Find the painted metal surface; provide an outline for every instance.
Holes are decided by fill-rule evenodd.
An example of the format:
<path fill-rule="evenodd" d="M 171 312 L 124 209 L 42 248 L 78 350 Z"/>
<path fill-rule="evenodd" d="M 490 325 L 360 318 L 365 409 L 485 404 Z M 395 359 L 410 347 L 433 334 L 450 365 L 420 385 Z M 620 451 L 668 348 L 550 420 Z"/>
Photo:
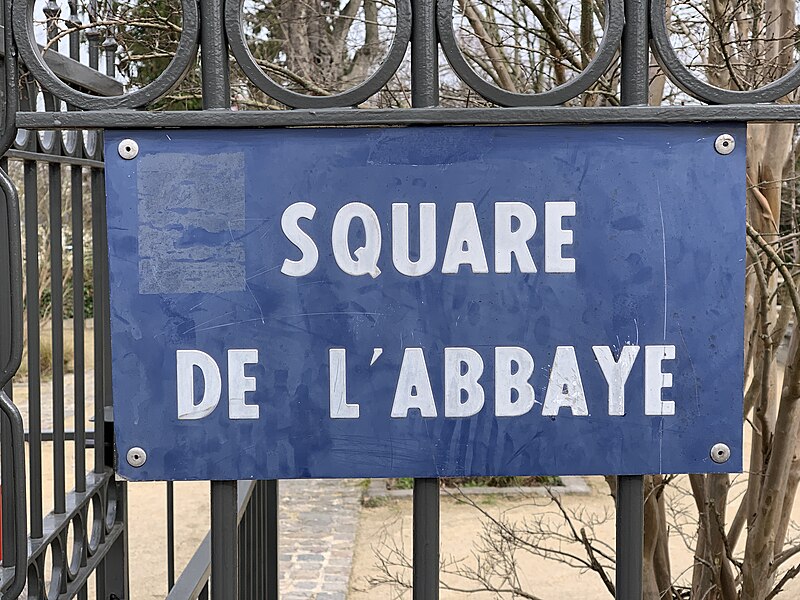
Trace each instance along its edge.
<path fill-rule="evenodd" d="M 119 474 L 132 479 L 213 479 L 550 474 L 622 474 L 736 471 L 741 469 L 742 363 L 745 193 L 743 125 L 725 125 L 602 125 L 595 126 L 199 131 L 106 131 L 106 147 L 116 147 L 124 137 L 136 140 L 141 151 L 134 161 L 107 156 L 108 237 L 110 262 L 114 412 L 118 452 L 139 445 L 148 457 L 140 468 L 119 460 Z M 356 276 L 345 273 L 332 254 L 332 226 L 339 209 L 353 201 L 368 205 L 377 214 L 382 240 L 377 272 Z M 399 274 L 392 261 L 392 203 L 409 203 L 412 256 L 419 247 L 419 203 L 436 203 L 436 262 L 430 273 L 415 277 Z M 215 360 L 220 372 L 219 405 L 203 418 L 178 419 L 176 352 L 197 349 Z M 515 259 L 510 273 L 499 273 L 495 261 L 496 205 L 523 202 L 536 211 L 538 226 L 528 245 L 537 273 L 522 273 Z M 495 348 L 522 347 L 533 357 L 535 405 L 520 416 L 496 416 Z M 473 416 L 445 417 L 445 348 L 469 348 L 482 358 L 483 407 Z M 457 203 L 473 203 L 489 272 L 476 274 L 464 264 L 456 274 L 441 273 Z M 412 408 L 405 417 L 391 417 L 405 350 L 422 348 L 437 416 L 425 417 Z M 574 348 L 588 415 L 562 407 L 555 416 L 542 416 L 549 387 L 560 386 L 552 368 L 558 345 Z M 282 214 L 296 202 L 315 206 L 314 218 L 298 221 L 318 247 L 318 261 L 310 274 L 294 277 L 282 273 L 284 262 L 302 255 L 281 230 Z M 574 238 L 560 249 L 575 260 L 575 272 L 547 272 L 545 202 L 575 202 L 576 215 L 560 220 Z M 645 355 L 648 347 L 674 346 L 675 358 L 660 364 L 673 382 L 660 393 L 674 404 L 674 414 L 645 415 Z M 609 414 L 609 386 L 592 347 L 607 347 L 616 361 L 624 345 L 641 347 L 625 385 L 625 415 Z M 229 350 L 258 350 L 258 362 L 237 371 L 255 379 L 256 391 L 244 391 L 244 402 L 228 401 Z M 346 350 L 346 402 L 359 412 L 331 402 L 331 350 Z M 733 154 L 721 156 L 713 142 L 723 132 L 738 140 Z M 719 441 L 731 447 L 731 459 L 722 465 L 711 461 L 710 448 Z M 348 237 L 352 251 L 364 244 L 364 231 L 356 219 Z M 195 403 L 205 393 L 199 368 L 193 368 Z M 567 397 L 578 387 L 573 377 L 563 389 Z"/>

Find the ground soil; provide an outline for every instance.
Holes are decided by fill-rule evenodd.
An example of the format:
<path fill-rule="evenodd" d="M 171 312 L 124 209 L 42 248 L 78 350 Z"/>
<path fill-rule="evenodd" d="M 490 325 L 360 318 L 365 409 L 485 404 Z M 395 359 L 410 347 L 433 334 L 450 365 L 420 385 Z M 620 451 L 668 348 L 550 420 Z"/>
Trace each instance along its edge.
<path fill-rule="evenodd" d="M 375 585 L 376 581 L 386 577 L 378 555 L 391 556 L 396 563 L 399 556 L 386 551 L 397 549 L 410 562 L 412 534 L 412 504 L 410 499 L 393 499 L 362 509 L 351 577 L 350 600 L 364 600 L 376 598 L 411 599 L 411 594 L 401 585 Z M 579 598 L 583 600 L 608 600 L 612 597 L 596 573 L 521 551 L 516 554 L 520 587 L 540 600 L 558 600 L 564 598 Z M 480 553 L 481 539 L 487 519 L 475 508 L 457 499 L 443 497 L 441 505 L 441 558 L 447 563 L 474 568 L 479 560 L 486 561 L 488 555 Z M 693 559 L 690 547 L 695 530 L 696 510 L 689 492 L 688 478 L 682 475 L 668 487 L 666 501 L 670 531 L 670 553 L 673 577 L 681 584 L 689 585 Z M 595 521 L 594 536 L 613 546 L 615 538 L 614 508 L 607 484 L 602 477 L 588 477 L 587 481 L 592 491 L 590 495 L 563 496 L 563 506 L 572 515 L 585 522 Z M 563 527 L 564 522 L 554 505 L 541 498 L 486 496 L 473 498 L 477 504 L 495 518 L 502 515 L 519 524 L 541 518 L 547 527 Z M 495 594 L 474 592 L 479 585 L 457 576 L 443 575 L 443 584 L 463 591 L 442 589 L 441 600 L 483 599 L 498 598 Z M 734 475 L 727 512 L 728 523 L 732 519 L 746 484 L 746 475 Z M 778 597 L 788 600 L 800 599 L 800 580 L 793 580 Z M 560 550 L 582 554 L 579 544 L 562 544 Z M 400 574 L 406 582 L 410 580 L 410 568 L 395 568 L 391 571 Z M 795 502 L 793 520 L 800 524 L 800 503 Z M 745 548 L 742 540 L 734 552 L 740 556 Z M 788 533 L 798 544 L 798 528 Z M 749 455 L 749 440 L 745 437 L 745 456 Z M 511 594 L 498 596 L 510 600 Z M 610 570 L 609 575 L 612 582 L 615 574 Z"/>

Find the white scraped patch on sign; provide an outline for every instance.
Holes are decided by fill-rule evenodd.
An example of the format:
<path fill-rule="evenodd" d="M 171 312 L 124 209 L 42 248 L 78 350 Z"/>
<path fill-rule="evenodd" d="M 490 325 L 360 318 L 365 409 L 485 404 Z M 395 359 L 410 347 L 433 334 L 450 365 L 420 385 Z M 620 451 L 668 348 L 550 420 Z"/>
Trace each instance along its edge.
<path fill-rule="evenodd" d="M 137 158 L 138 286 L 139 294 L 215 293 L 245 291 L 247 287 L 245 271 L 245 246 L 240 238 L 245 226 L 245 160 L 243 151 L 208 154 L 163 153 L 144 153 Z"/>

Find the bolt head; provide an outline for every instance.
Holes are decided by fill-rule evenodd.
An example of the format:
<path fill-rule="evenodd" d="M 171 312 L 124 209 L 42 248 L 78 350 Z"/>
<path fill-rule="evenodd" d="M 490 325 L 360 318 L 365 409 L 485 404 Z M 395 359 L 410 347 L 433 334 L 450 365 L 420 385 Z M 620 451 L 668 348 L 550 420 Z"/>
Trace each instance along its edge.
<path fill-rule="evenodd" d="M 710 452 L 710 456 L 712 460 L 716 463 L 721 464 L 726 462 L 730 459 L 731 453 L 729 446 L 723 443 L 717 443 L 712 446 Z"/>
<path fill-rule="evenodd" d="M 128 450 L 126 456 L 127 462 L 132 466 L 137 468 L 143 466 L 147 459 L 147 455 L 145 451 L 140 447 L 133 447 Z"/>
<path fill-rule="evenodd" d="M 121 157 L 126 160 L 130 160 L 134 158 L 138 155 L 139 151 L 138 145 L 136 141 L 131 139 L 124 139 L 119 143 L 118 148 L 118 152 Z"/>
<path fill-rule="evenodd" d="M 735 139 L 732 135 L 725 133 L 727 134 L 722 134 L 717 137 L 714 143 L 715 150 L 721 155 L 727 155 L 733 152 L 735 145 Z"/>

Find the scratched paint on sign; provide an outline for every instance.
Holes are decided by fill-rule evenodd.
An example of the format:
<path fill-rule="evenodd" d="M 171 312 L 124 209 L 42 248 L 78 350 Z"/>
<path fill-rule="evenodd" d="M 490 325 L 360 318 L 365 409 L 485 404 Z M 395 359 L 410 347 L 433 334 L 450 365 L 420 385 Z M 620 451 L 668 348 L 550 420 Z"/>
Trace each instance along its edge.
<path fill-rule="evenodd" d="M 108 149 L 131 136 L 141 149 L 133 161 L 110 155 L 106 164 L 111 292 L 112 378 L 117 446 L 122 457 L 130 446 L 144 448 L 148 460 L 139 468 L 120 461 L 119 472 L 130 479 L 154 480 L 332 477 L 619 474 L 738 471 L 741 467 L 744 280 L 744 127 L 711 125 L 597 126 L 254 130 L 106 131 Z M 714 140 L 723 130 L 738 139 L 734 152 L 723 157 L 714 150 Z M 713 463 L 708 452 L 719 441 L 733 451 L 727 464 Z"/>

